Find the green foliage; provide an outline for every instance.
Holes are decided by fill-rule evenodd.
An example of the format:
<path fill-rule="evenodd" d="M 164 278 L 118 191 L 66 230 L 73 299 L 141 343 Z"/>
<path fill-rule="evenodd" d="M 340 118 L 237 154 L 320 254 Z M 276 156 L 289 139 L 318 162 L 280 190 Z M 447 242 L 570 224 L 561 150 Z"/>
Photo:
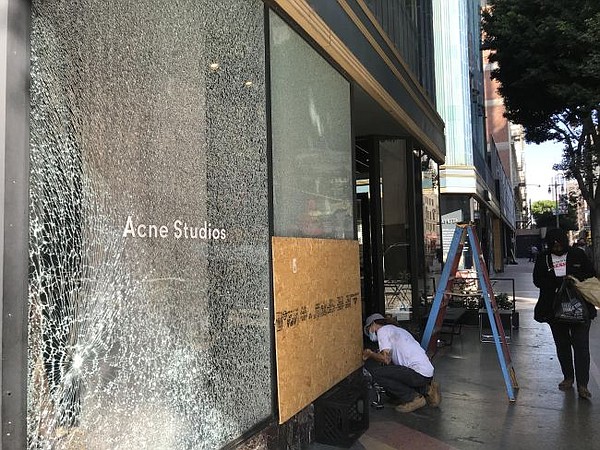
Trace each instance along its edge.
<path fill-rule="evenodd" d="M 500 293 L 495 295 L 495 299 L 497 307 L 500 309 L 505 310 L 509 310 L 513 309 L 513 303 L 511 299 L 510 300 L 507 293 Z"/>
<path fill-rule="evenodd" d="M 500 84 L 499 92 L 504 98 L 507 118 L 524 126 L 527 140 L 536 143 L 552 140 L 565 144 L 563 161 L 556 168 L 564 171 L 566 176 L 577 180 L 583 196 L 592 210 L 600 208 L 600 196 L 596 197 L 595 192 L 598 188 L 598 175 L 595 169 L 600 161 L 600 138 L 598 124 L 600 104 L 600 0 L 491 0 L 491 8 L 482 15 L 486 46 L 493 51 L 488 61 L 499 65 L 491 74 Z"/>
<path fill-rule="evenodd" d="M 540 227 L 554 227 L 556 223 L 556 217 L 554 214 L 556 207 L 556 202 L 551 200 L 539 200 L 531 204 L 531 211 L 537 226 Z M 577 196 L 569 196 L 568 214 L 559 216 L 559 224 L 561 228 L 568 230 L 578 230 L 577 221 L 576 209 L 577 207 Z"/>
<path fill-rule="evenodd" d="M 552 214 L 555 208 L 555 202 L 550 200 L 540 200 L 532 203 L 531 208 L 532 213 L 536 219 L 538 216 L 549 213 Z"/>

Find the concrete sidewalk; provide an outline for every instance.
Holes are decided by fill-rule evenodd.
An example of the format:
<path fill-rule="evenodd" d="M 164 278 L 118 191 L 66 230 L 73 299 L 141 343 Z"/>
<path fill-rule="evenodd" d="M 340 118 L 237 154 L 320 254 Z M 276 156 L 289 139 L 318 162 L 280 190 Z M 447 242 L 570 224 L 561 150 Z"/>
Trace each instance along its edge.
<path fill-rule="evenodd" d="M 508 402 L 505 385 L 494 344 L 480 342 L 478 327 L 463 327 L 461 335 L 455 336 L 452 345 L 440 349 L 434 360 L 436 376 L 442 387 L 443 400 L 440 408 L 425 407 L 410 414 L 397 413 L 388 403 L 383 410 L 370 409 L 370 427 L 351 448 L 374 450 L 405 449 L 583 449 L 600 448 L 600 442 L 595 427 L 600 421 L 600 318 L 591 323 L 590 342 L 592 359 L 589 388 L 594 397 L 590 400 L 579 400 L 575 388 L 567 392 L 558 391 L 557 385 L 562 379 L 550 330 L 547 324 L 539 324 L 533 320 L 533 309 L 539 292 L 532 284 L 533 263 L 520 258 L 517 265 L 507 266 L 504 273 L 496 275 L 497 278 L 515 278 L 517 309 L 520 313 L 520 328 L 512 331 L 512 339 L 509 347 L 519 386 L 516 402 Z M 315 444 L 309 447 L 314 450 L 333 449 L 337 447 Z"/>

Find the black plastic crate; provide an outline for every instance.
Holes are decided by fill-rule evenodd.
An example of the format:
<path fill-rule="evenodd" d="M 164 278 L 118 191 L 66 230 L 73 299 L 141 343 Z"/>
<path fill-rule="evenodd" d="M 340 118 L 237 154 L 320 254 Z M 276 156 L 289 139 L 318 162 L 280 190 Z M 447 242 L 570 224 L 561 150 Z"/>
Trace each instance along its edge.
<path fill-rule="evenodd" d="M 314 402 L 315 438 L 317 442 L 330 445 L 349 447 L 369 428 L 369 407 L 366 386 L 362 385 L 342 384 L 333 388 Z"/>
<path fill-rule="evenodd" d="M 494 338 L 489 319 L 486 309 L 480 309 L 480 338 L 481 342 L 494 342 Z M 512 337 L 513 321 L 514 314 L 512 311 L 504 310 L 498 310 L 507 343 L 510 343 Z"/>

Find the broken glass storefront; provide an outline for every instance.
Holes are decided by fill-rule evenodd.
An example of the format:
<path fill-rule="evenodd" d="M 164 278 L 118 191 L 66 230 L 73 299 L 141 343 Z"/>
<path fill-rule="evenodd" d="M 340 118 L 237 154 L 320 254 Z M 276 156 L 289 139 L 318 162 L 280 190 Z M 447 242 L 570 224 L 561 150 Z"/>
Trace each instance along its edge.
<path fill-rule="evenodd" d="M 176 448 L 212 449 L 221 447 L 272 415 L 267 144 L 263 4 L 259 0 L 158 2 L 43 1 L 32 1 L 31 68 L 30 274 L 29 279 L 28 419 L 28 448 Z"/>

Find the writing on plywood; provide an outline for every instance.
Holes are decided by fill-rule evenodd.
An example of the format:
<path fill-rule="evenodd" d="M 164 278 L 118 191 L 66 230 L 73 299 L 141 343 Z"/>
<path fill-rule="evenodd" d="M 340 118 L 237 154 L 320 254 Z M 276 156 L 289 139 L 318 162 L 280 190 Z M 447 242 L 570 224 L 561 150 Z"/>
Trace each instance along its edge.
<path fill-rule="evenodd" d="M 362 336 L 360 293 L 359 250 L 358 241 L 322 239 L 273 237 L 273 264 L 275 311 L 275 334 L 277 358 L 279 412 L 280 424 L 286 421 L 352 372 L 361 366 Z"/>

